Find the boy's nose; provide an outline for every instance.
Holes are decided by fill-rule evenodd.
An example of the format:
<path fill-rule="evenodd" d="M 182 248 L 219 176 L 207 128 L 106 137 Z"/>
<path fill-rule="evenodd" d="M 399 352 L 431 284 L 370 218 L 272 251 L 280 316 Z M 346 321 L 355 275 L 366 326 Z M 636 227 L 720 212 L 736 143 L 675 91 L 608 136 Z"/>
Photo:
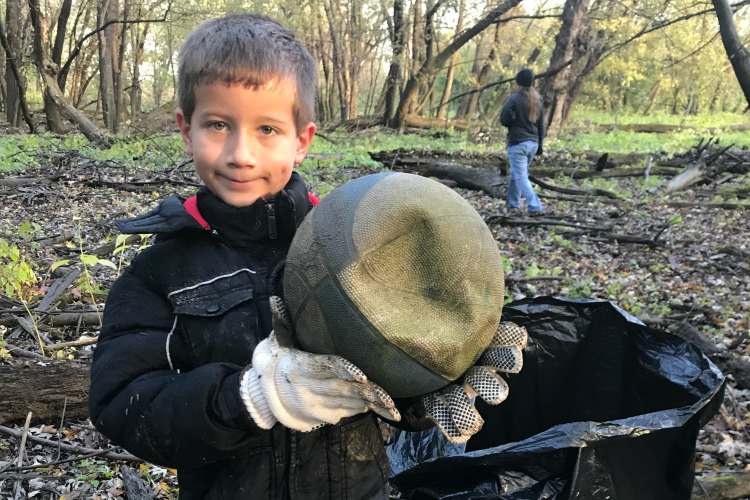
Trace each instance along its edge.
<path fill-rule="evenodd" d="M 234 140 L 228 142 L 227 160 L 230 165 L 237 167 L 251 167 L 255 166 L 256 158 L 253 152 L 255 146 L 253 139 L 246 134 L 237 134 L 234 138 Z"/>

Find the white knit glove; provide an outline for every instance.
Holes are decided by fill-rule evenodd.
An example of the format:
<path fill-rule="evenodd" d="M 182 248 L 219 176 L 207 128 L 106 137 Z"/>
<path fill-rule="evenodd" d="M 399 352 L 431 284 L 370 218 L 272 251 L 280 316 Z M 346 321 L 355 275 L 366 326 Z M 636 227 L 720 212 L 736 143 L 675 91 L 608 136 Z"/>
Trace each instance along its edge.
<path fill-rule="evenodd" d="M 463 443 L 480 430 L 484 422 L 471 400 L 477 395 L 490 405 L 501 404 L 508 397 L 508 385 L 498 372 L 511 373 L 518 373 L 523 365 L 522 350 L 527 346 L 528 336 L 525 328 L 511 322 L 501 322 L 488 349 L 484 352 L 477 363 L 466 372 L 461 385 L 451 384 L 441 390 L 422 396 L 419 400 L 418 411 L 431 420 L 434 421 L 450 442 L 458 444 Z"/>
<path fill-rule="evenodd" d="M 271 307 L 274 318 L 274 332 L 257 346 L 253 354 L 252 364 L 241 374 L 240 391 L 244 403 L 254 421 L 263 429 L 270 429 L 278 421 L 288 428 L 305 432 L 330 424 L 337 424 L 341 419 L 371 410 L 387 419 L 398 421 L 401 417 L 391 397 L 378 385 L 369 381 L 361 370 L 340 356 L 312 354 L 286 346 L 291 344 L 291 326 L 285 306 L 279 297 L 271 297 Z"/>

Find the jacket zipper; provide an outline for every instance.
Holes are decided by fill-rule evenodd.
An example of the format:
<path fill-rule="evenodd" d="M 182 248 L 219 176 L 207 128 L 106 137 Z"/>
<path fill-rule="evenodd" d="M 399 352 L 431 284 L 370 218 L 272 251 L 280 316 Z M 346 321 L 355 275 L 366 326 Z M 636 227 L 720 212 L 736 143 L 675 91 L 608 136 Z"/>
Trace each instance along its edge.
<path fill-rule="evenodd" d="M 277 228 L 275 210 L 273 203 L 269 203 L 265 205 L 268 217 L 268 231 L 269 239 L 273 240 L 277 238 Z"/>

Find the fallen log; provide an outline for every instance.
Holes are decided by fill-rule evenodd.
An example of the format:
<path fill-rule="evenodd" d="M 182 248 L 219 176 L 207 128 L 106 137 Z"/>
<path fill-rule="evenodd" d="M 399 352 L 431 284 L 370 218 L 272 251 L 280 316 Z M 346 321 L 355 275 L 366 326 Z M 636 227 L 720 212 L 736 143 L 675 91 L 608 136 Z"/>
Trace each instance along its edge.
<path fill-rule="evenodd" d="M 432 163 L 427 165 L 421 170 L 420 175 L 428 177 L 435 177 L 452 180 L 456 183 L 458 187 L 475 190 L 482 191 L 496 198 L 501 198 L 504 193 L 502 186 L 506 183 L 502 179 L 499 172 L 495 170 L 485 169 L 478 169 L 455 163 Z"/>
<path fill-rule="evenodd" d="M 0 386 L 2 390 L 0 409 L 0 423 L 22 421 L 29 411 L 33 412 L 35 421 L 59 421 L 64 412 L 65 418 L 88 418 L 87 395 L 89 387 L 89 377 L 90 367 L 88 363 L 76 361 L 51 361 L 31 360 L 15 361 L 0 366 Z"/>
<path fill-rule="evenodd" d="M 707 477 L 697 478 L 693 489 L 692 500 L 732 500 L 747 499 L 750 495 L 750 474 L 744 473 L 738 473 L 736 474 L 729 474 L 712 477 Z"/>

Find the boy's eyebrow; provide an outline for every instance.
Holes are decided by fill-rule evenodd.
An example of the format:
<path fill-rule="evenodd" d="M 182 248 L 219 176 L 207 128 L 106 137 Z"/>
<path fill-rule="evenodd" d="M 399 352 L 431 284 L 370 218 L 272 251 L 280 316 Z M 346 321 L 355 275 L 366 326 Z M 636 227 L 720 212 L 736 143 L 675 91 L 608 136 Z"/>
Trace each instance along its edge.
<path fill-rule="evenodd" d="M 266 122 L 281 125 L 293 123 L 294 121 L 291 117 L 288 119 L 283 117 L 279 117 L 271 115 L 262 115 L 254 118 L 255 121 Z M 201 110 L 197 115 L 197 116 L 203 119 L 213 117 L 224 119 L 231 118 L 230 114 L 224 113 L 220 111 L 209 110 Z"/>

